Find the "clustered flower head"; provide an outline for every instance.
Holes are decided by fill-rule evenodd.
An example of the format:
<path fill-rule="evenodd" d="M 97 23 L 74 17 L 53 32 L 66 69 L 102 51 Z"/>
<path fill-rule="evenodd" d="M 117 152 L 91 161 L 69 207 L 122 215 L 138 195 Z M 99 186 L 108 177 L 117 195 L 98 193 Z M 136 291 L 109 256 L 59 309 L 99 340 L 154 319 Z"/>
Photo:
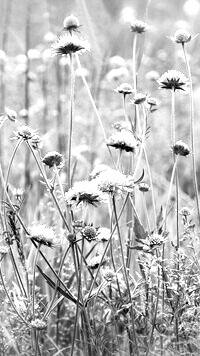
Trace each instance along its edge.
<path fill-rule="evenodd" d="M 170 89 L 175 91 L 176 90 L 185 90 L 188 85 L 189 85 L 189 81 L 187 77 L 184 74 L 179 71 L 173 70 L 169 70 L 163 74 L 158 80 L 159 88 L 162 89 Z"/>
<path fill-rule="evenodd" d="M 128 83 L 124 83 L 120 84 L 116 89 L 113 90 L 116 92 L 120 94 L 123 94 L 125 97 L 125 95 L 129 95 L 133 93 L 134 92 L 134 88 Z"/>
<path fill-rule="evenodd" d="M 73 187 L 68 190 L 69 191 L 65 193 L 65 199 L 68 205 L 71 205 L 76 204 L 77 206 L 81 203 L 87 204 L 91 205 L 96 206 L 100 204 L 105 201 L 105 197 L 104 196 L 94 181 L 88 181 L 84 180 L 86 181 L 80 181 L 75 183 Z"/>
<path fill-rule="evenodd" d="M 193 210 L 187 207 L 184 207 L 180 209 L 179 214 L 185 217 L 187 217 L 191 215 L 192 213 L 193 215 Z"/>
<path fill-rule="evenodd" d="M 30 236 L 30 238 L 40 244 L 41 244 L 45 245 L 49 247 L 55 247 L 60 245 L 60 239 L 56 236 L 54 231 L 52 228 L 42 224 L 32 226 L 29 230 Z"/>
<path fill-rule="evenodd" d="M 147 243 L 148 244 L 144 245 L 143 250 L 145 252 L 151 252 L 151 251 L 161 247 L 166 240 L 166 237 L 161 234 L 155 233 L 150 234 L 147 239 Z"/>
<path fill-rule="evenodd" d="M 147 98 L 147 95 L 146 95 L 142 93 L 137 93 L 133 98 L 131 101 L 131 103 L 137 105 L 141 104 L 145 102 Z"/>
<path fill-rule="evenodd" d="M 36 329 L 38 330 L 42 330 L 46 328 L 47 326 L 46 322 L 37 318 L 37 319 L 31 321 L 31 326 Z"/>
<path fill-rule="evenodd" d="M 55 55 L 66 55 L 74 53 L 82 54 L 86 52 L 86 51 L 90 51 L 90 45 L 88 41 L 84 39 L 80 38 L 76 35 L 74 34 L 70 34 L 66 33 L 62 35 L 57 39 L 57 40 L 52 46 L 52 54 Z"/>
<path fill-rule="evenodd" d="M 123 131 L 118 131 L 114 133 L 108 138 L 107 142 L 107 146 L 109 146 L 113 147 L 117 149 L 123 150 L 127 152 L 136 152 L 137 148 L 138 148 L 139 142 L 130 131 L 126 130 L 121 130 Z"/>
<path fill-rule="evenodd" d="M 50 168 L 51 168 L 55 166 L 59 168 L 63 167 L 64 161 L 62 154 L 59 153 L 55 151 L 51 151 L 53 152 L 49 152 L 43 157 L 42 162 Z"/>
<path fill-rule="evenodd" d="M 184 156 L 188 156 L 190 154 L 190 150 L 187 144 L 182 141 L 183 140 L 178 140 L 175 144 L 172 149 L 174 154 L 177 155 Z"/>
<path fill-rule="evenodd" d="M 125 192 L 133 192 L 134 188 L 135 185 L 132 177 L 131 176 L 127 176 L 120 172 L 116 170 L 109 167 L 108 168 L 108 169 L 99 173 L 98 177 L 96 177 L 94 181 L 95 181 L 99 189 L 103 192 L 109 194 L 119 194 Z"/>
<path fill-rule="evenodd" d="M 96 240 L 98 233 L 98 228 L 96 228 L 92 225 L 86 225 L 81 231 L 81 236 L 82 234 L 83 238 L 86 238 L 89 242 L 93 240 Z"/>
<path fill-rule="evenodd" d="M 175 32 L 174 36 L 171 36 L 169 37 L 173 42 L 178 43 L 183 45 L 188 42 L 190 42 L 190 41 L 195 39 L 198 35 L 198 34 L 194 36 L 191 36 L 190 32 L 186 29 L 182 28 L 183 29 L 179 29 Z"/>
<path fill-rule="evenodd" d="M 69 31 L 71 34 L 74 30 L 75 32 L 79 30 L 80 24 L 79 19 L 72 14 L 69 16 L 65 17 L 64 22 L 63 20 L 63 24 L 64 30 Z"/>
<path fill-rule="evenodd" d="M 26 125 L 22 125 L 22 127 L 21 125 L 15 133 L 14 131 L 15 136 L 18 138 L 23 138 L 25 140 L 30 140 L 37 134 L 35 130 L 34 130 L 28 126 Z"/>
<path fill-rule="evenodd" d="M 147 31 L 148 29 L 149 31 L 149 25 L 148 25 L 144 22 L 140 20 L 136 20 L 132 22 L 130 28 L 131 32 L 135 32 L 136 33 L 141 34 Z"/>
<path fill-rule="evenodd" d="M 157 109 L 157 107 L 159 104 L 158 100 L 152 97 L 147 97 L 146 104 L 147 108 L 151 111 L 150 112 L 156 111 Z"/>

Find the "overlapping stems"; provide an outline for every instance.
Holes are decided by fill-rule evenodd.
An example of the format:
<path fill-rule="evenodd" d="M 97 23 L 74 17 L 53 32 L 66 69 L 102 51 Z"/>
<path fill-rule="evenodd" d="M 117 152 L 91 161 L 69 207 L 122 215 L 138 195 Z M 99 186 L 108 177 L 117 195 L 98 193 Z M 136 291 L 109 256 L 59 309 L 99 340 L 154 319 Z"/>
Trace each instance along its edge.
<path fill-rule="evenodd" d="M 200 207 L 198 191 L 197 175 L 196 162 L 195 138 L 194 129 L 194 104 L 193 89 L 192 76 L 189 62 L 187 53 L 185 48 L 185 44 L 183 43 L 182 42 L 182 47 L 184 55 L 187 72 L 187 73 L 189 80 L 189 86 L 190 106 L 190 137 L 191 145 L 192 165 L 193 181 L 195 193 L 196 203 L 197 208 L 198 220 L 199 226 L 200 224 Z"/>

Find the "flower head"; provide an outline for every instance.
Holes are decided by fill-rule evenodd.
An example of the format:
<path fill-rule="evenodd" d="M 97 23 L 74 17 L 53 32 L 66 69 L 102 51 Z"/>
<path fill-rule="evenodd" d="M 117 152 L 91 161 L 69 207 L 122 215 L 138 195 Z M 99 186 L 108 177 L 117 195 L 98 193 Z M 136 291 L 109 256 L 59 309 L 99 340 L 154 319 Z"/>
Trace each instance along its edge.
<path fill-rule="evenodd" d="M 187 30 L 183 28 L 182 29 L 178 29 L 175 33 L 174 36 L 171 36 L 169 37 L 173 42 L 182 44 L 183 45 L 188 42 L 190 42 L 190 41 L 195 39 L 198 35 L 198 34 L 194 36 L 191 36 L 191 35 L 188 30 Z"/>
<path fill-rule="evenodd" d="M 96 228 L 92 225 L 86 225 L 81 231 L 82 236 L 88 240 L 89 242 L 93 240 L 96 240 L 98 233 L 98 228 Z"/>
<path fill-rule="evenodd" d="M 132 22 L 130 28 L 131 32 L 135 32 L 136 33 L 141 34 L 147 31 L 148 29 L 149 31 L 149 27 L 145 22 L 138 20 L 136 20 Z"/>
<path fill-rule="evenodd" d="M 25 140 L 29 140 L 33 138 L 36 134 L 36 131 L 31 128 L 30 127 L 26 125 L 22 125 L 22 127 L 21 125 L 15 133 L 14 131 L 15 136 L 18 138 L 23 138 Z"/>
<path fill-rule="evenodd" d="M 71 34 L 74 31 L 78 31 L 78 30 L 80 26 L 80 24 L 79 19 L 72 14 L 69 16 L 65 17 L 64 22 L 63 20 L 63 24 L 64 30 L 69 31 Z"/>
<path fill-rule="evenodd" d="M 135 91 L 134 90 L 130 84 L 126 83 L 124 83 L 120 84 L 116 89 L 114 89 L 115 92 L 125 95 L 131 94 Z"/>
<path fill-rule="evenodd" d="M 67 33 L 66 33 L 62 35 L 57 39 L 57 40 L 52 46 L 52 53 L 55 55 L 67 55 L 69 54 L 79 52 L 77 53 L 82 54 L 86 52 L 86 51 L 90 51 L 90 45 L 88 41 L 80 38 L 77 36 L 73 34 L 72 35 Z"/>
<path fill-rule="evenodd" d="M 127 152 L 135 152 L 137 149 L 138 145 L 138 141 L 131 132 L 126 130 L 121 130 L 123 131 L 118 131 L 114 133 L 108 138 L 107 142 L 107 146 L 111 146 L 117 149 L 124 150 Z"/>
<path fill-rule="evenodd" d="M 34 149 L 38 149 L 42 147 L 42 142 L 40 136 L 37 134 L 35 134 L 30 140 L 30 142 L 32 146 Z"/>
<path fill-rule="evenodd" d="M 142 182 L 140 183 L 139 184 L 139 190 L 142 192 L 148 192 L 150 189 L 149 185 L 147 183 L 143 182 Z"/>
<path fill-rule="evenodd" d="M 184 217 L 191 216 L 189 215 L 193 214 L 193 210 L 188 208 L 189 207 L 184 207 L 179 210 L 179 214 L 183 216 Z"/>
<path fill-rule="evenodd" d="M 100 164 L 96 166 L 90 174 L 90 179 L 94 179 L 98 177 L 101 172 L 104 172 L 110 169 L 110 167 L 104 164 Z"/>
<path fill-rule="evenodd" d="M 176 155 L 185 156 L 189 155 L 190 153 L 190 151 L 188 145 L 181 140 L 178 140 L 175 144 L 172 149 L 174 154 Z"/>
<path fill-rule="evenodd" d="M 134 184 L 133 180 L 131 176 L 129 177 L 118 171 L 110 168 L 108 170 L 101 172 L 95 180 L 98 187 L 102 192 L 110 194 L 116 194 L 126 192 L 133 192 L 134 188 Z"/>
<path fill-rule="evenodd" d="M 170 89 L 175 91 L 176 90 L 185 90 L 189 83 L 188 79 L 184 74 L 179 71 L 173 70 L 169 70 L 163 74 L 157 81 L 160 89 Z"/>
<path fill-rule="evenodd" d="M 37 319 L 31 321 L 31 326 L 36 329 L 38 330 L 42 330 L 46 328 L 47 326 L 46 322 L 37 318 Z"/>
<path fill-rule="evenodd" d="M 89 204 L 95 206 L 96 206 L 104 201 L 105 201 L 104 195 L 102 193 L 98 188 L 94 181 L 84 181 L 76 182 L 73 187 L 68 190 L 69 191 L 65 193 L 65 199 L 68 205 L 70 205 L 74 204 L 78 205 L 81 203 Z"/>
<path fill-rule="evenodd" d="M 146 101 L 147 97 L 145 94 L 141 93 L 137 93 L 134 97 L 132 101 L 131 99 L 131 103 L 135 104 L 136 105 L 144 103 Z"/>
<path fill-rule="evenodd" d="M 109 268 L 105 268 L 102 272 L 102 274 L 104 278 L 107 282 L 111 282 L 115 279 L 116 275 L 116 274 L 113 270 Z"/>
<path fill-rule="evenodd" d="M 31 240 L 32 239 L 40 244 L 41 244 L 45 245 L 49 247 L 55 247 L 59 245 L 60 245 L 60 241 L 55 234 L 53 229 L 51 227 L 47 227 L 46 225 L 39 224 L 32 226 L 29 230 Z"/>
<path fill-rule="evenodd" d="M 48 166 L 50 168 L 55 167 L 53 166 L 58 166 L 56 167 L 61 168 L 63 166 L 63 162 L 64 162 L 62 154 L 59 153 L 55 151 L 51 151 L 53 152 L 48 152 L 44 157 L 42 160 L 44 164 Z"/>

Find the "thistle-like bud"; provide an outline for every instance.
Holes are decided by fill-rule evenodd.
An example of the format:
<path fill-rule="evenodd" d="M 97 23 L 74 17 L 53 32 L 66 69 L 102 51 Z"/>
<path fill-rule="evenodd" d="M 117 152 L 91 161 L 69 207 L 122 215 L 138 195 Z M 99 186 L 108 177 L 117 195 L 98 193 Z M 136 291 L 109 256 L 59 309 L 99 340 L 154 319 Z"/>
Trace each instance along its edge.
<path fill-rule="evenodd" d="M 88 240 L 89 242 L 96 239 L 97 235 L 97 229 L 91 225 L 88 225 L 84 227 L 81 232 L 82 236 Z"/>
<path fill-rule="evenodd" d="M 71 33 L 73 31 L 78 31 L 79 26 L 80 28 L 80 23 L 78 18 L 71 14 L 70 16 L 65 17 L 63 24 L 64 30 L 69 31 Z"/>
<path fill-rule="evenodd" d="M 67 235 L 67 238 L 70 243 L 74 243 L 76 240 L 76 235 L 72 233 L 71 233 Z"/>
<path fill-rule="evenodd" d="M 176 155 L 185 156 L 189 155 L 190 154 L 190 150 L 187 144 L 182 141 L 183 140 L 178 140 L 175 144 L 172 149 L 174 154 Z"/>

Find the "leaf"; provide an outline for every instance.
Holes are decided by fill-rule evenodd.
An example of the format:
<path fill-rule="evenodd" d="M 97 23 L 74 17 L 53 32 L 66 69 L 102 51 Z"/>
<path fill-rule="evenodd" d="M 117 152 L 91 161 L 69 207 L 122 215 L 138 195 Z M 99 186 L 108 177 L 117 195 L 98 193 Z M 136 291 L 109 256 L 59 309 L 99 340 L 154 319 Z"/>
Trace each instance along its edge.
<path fill-rule="evenodd" d="M 70 300 L 76 304 L 77 304 L 77 299 L 72 295 L 70 291 L 67 290 L 67 287 L 65 292 L 61 287 L 57 286 L 57 291 L 65 297 Z M 37 267 L 39 271 L 45 279 L 50 286 L 54 289 L 56 288 L 56 283 L 42 271 L 40 267 L 37 264 Z M 80 306 L 83 306 L 81 302 L 79 301 Z"/>
<path fill-rule="evenodd" d="M 135 215 L 134 222 L 134 232 L 137 240 L 140 241 L 142 239 L 146 239 L 148 235 L 148 234 L 145 230 L 143 226 L 140 222 L 138 218 Z"/>

